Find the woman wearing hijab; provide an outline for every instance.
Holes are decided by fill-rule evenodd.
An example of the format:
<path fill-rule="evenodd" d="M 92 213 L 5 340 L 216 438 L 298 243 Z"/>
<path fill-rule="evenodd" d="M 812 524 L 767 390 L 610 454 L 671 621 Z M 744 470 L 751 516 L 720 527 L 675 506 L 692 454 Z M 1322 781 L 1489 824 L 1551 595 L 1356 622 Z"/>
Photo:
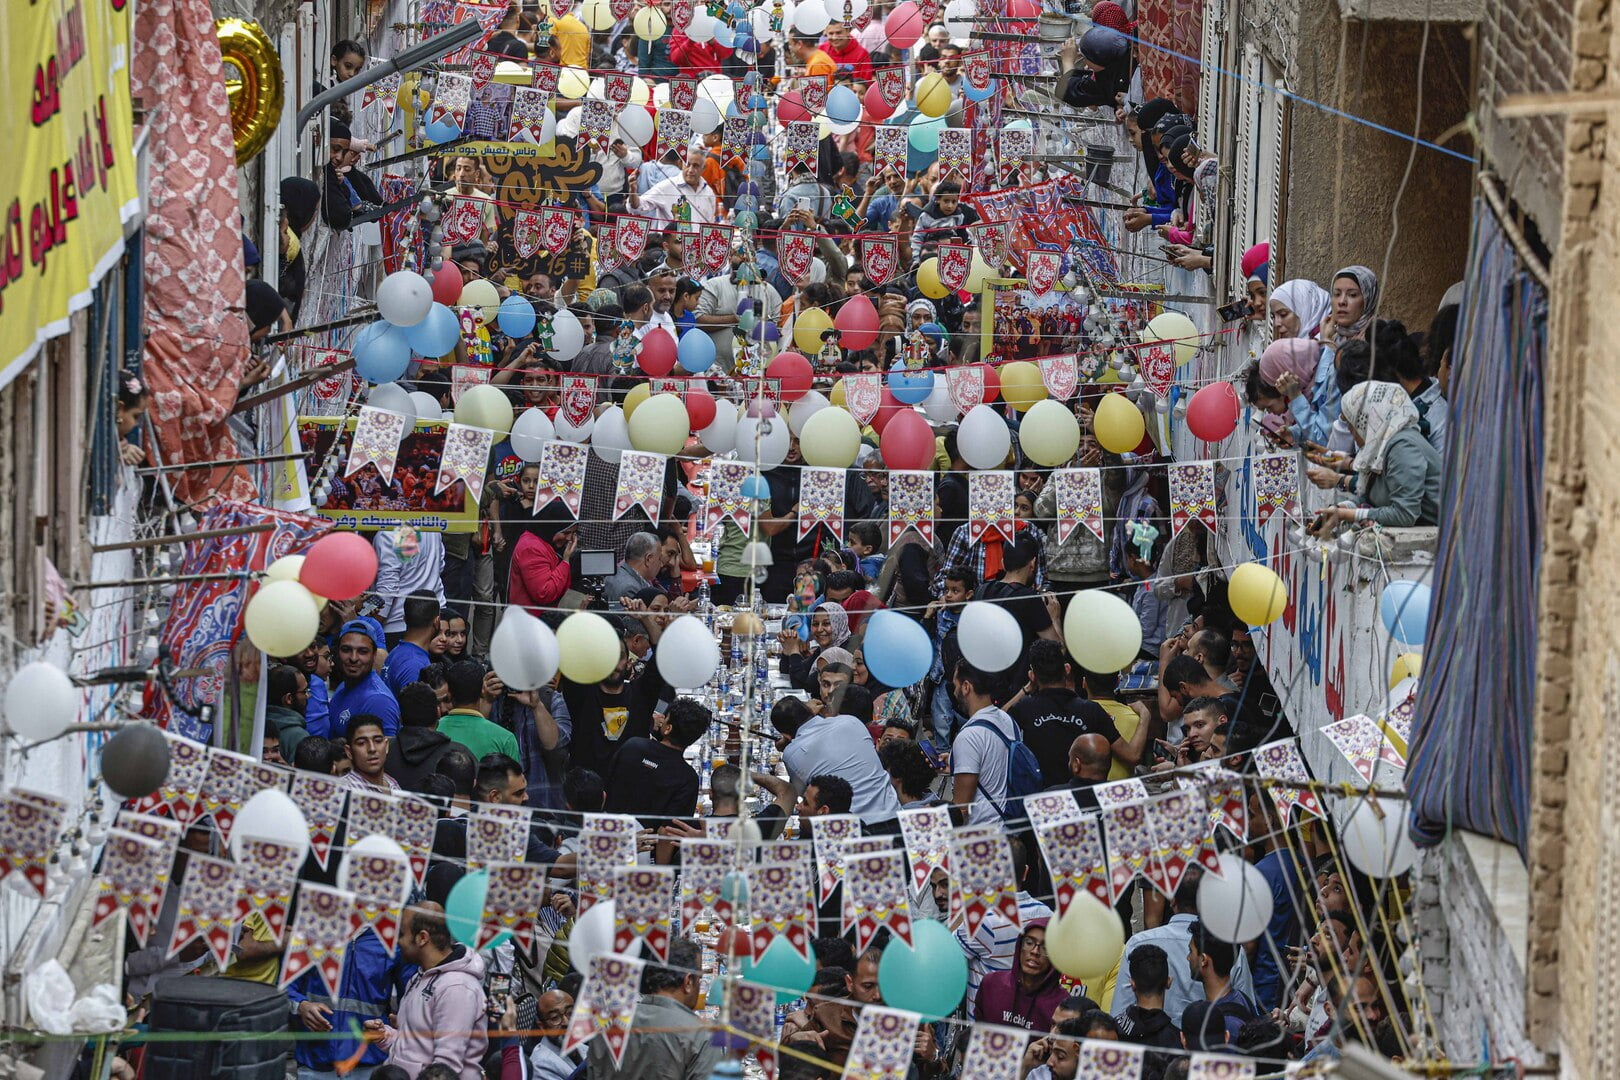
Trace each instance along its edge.
<path fill-rule="evenodd" d="M 1308 471 L 1314 484 L 1346 491 L 1368 505 L 1360 507 L 1335 506 L 1322 511 L 1312 529 L 1323 534 L 1336 521 L 1370 521 L 1389 527 L 1438 524 L 1442 459 L 1420 432 L 1420 417 L 1403 386 L 1390 382 L 1363 382 L 1344 395 L 1342 414 L 1358 448 L 1354 461 L 1354 474 L 1345 476 L 1316 465 Z"/>
<path fill-rule="evenodd" d="M 1353 264 L 1338 271 L 1332 280 L 1331 332 L 1320 334 L 1325 343 L 1340 345 L 1351 340 L 1364 337 L 1368 328 L 1376 317 L 1380 289 L 1377 277 L 1369 267 Z"/>
<path fill-rule="evenodd" d="M 320 187 L 312 181 L 297 177 L 287 177 L 280 183 L 281 215 L 280 244 L 280 262 L 277 290 L 287 303 L 295 317 L 305 291 L 307 272 L 302 249 L 302 237 L 314 220 L 320 201 Z"/>
<path fill-rule="evenodd" d="M 543 608 L 555 608 L 572 584 L 570 560 L 578 545 L 576 524 L 561 504 L 555 501 L 541 508 L 518 539 L 512 552 L 508 583 L 508 599 L 511 604 L 523 607 L 536 616 L 544 614 Z"/>
<path fill-rule="evenodd" d="M 1318 444 L 1325 444 L 1340 413 L 1340 392 L 1333 352 L 1308 339 L 1288 338 L 1272 342 L 1262 355 L 1258 365 L 1258 380 L 1251 379 L 1248 390 L 1251 403 L 1274 415 L 1292 414 L 1295 438 Z"/>
<path fill-rule="evenodd" d="M 1250 320 L 1264 319 L 1267 314 L 1267 301 L 1269 285 L 1269 267 L 1270 247 L 1269 242 L 1262 242 L 1247 249 L 1242 257 L 1240 264 L 1250 305 Z"/>
<path fill-rule="evenodd" d="M 1307 279 L 1291 279 L 1278 286 L 1270 295 L 1269 310 L 1274 340 L 1280 341 L 1286 338 L 1315 338 L 1332 309 L 1332 300 L 1326 289 Z"/>
<path fill-rule="evenodd" d="M 283 329 L 290 329 L 290 321 L 287 317 L 287 304 L 276 290 L 266 282 L 256 279 L 246 282 L 245 307 L 251 329 L 250 338 L 256 342 Z"/>
<path fill-rule="evenodd" d="M 782 647 L 780 670 L 794 688 L 815 695 L 818 689 L 816 660 L 822 651 L 832 648 L 842 648 L 851 636 L 848 615 L 841 604 L 829 601 L 819 605 L 811 614 L 810 629 L 811 641 L 807 647 L 796 632 L 784 630 L 780 636 Z"/>
<path fill-rule="evenodd" d="M 1094 25 L 1082 35 L 1077 48 L 1072 38 L 1066 42 L 1060 54 L 1060 63 L 1067 71 L 1060 81 L 1060 97 L 1065 103 L 1075 107 L 1116 107 L 1119 103 L 1119 96 L 1127 90 L 1131 75 L 1131 42 L 1124 34 L 1102 25 Z"/>
<path fill-rule="evenodd" d="M 1140 150 L 1145 174 L 1150 178 L 1151 187 L 1142 191 L 1141 205 L 1125 211 L 1124 226 L 1131 233 L 1145 228 L 1168 224 L 1175 209 L 1177 200 L 1174 177 L 1159 157 L 1155 129 L 1162 119 L 1176 112 L 1174 103 L 1164 97 L 1147 101 L 1126 116 L 1126 128 L 1131 141 Z"/>

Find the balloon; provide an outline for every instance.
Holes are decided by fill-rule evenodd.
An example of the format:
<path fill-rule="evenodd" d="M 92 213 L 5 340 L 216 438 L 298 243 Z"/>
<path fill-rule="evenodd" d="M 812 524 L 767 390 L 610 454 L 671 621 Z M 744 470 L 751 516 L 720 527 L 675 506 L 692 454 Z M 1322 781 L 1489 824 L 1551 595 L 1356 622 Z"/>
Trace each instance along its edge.
<path fill-rule="evenodd" d="M 575 921 L 568 940 L 569 963 L 584 975 L 589 973 L 594 957 L 615 954 L 613 943 L 616 931 L 616 906 L 612 899 L 598 901 Z M 639 956 L 642 950 L 641 942 L 638 938 L 624 955 Z"/>
<path fill-rule="evenodd" d="M 249 838 L 272 841 L 294 848 L 299 854 L 300 863 L 309 846 L 309 827 L 303 812 L 294 800 L 278 788 L 266 788 L 253 795 L 236 814 L 232 825 L 229 848 L 238 863 L 244 859 L 244 841 Z"/>
<path fill-rule="evenodd" d="M 419 421 L 438 421 L 442 419 L 443 413 L 442 407 L 435 396 L 424 391 L 414 391 L 409 395 L 416 412 L 416 416 Z"/>
<path fill-rule="evenodd" d="M 454 939 L 469 949 L 477 949 L 484 918 L 488 886 L 488 872 L 480 869 L 466 872 L 454 885 L 445 899 L 444 912 L 445 920 Z M 485 943 L 485 948 L 495 948 L 512 939 L 511 931 L 501 930 Z"/>
<path fill-rule="evenodd" d="M 1400 683 L 1409 678 L 1415 678 L 1421 675 L 1423 662 L 1421 654 L 1409 652 L 1398 655 L 1392 666 L 1389 682 L 1389 686 L 1392 690 Z"/>
<path fill-rule="evenodd" d="M 590 79 L 585 70 L 577 67 L 563 67 L 558 76 L 557 93 L 565 99 L 574 100 L 582 99 L 590 89 Z M 605 1 L 600 4 L 601 9 L 607 12 L 608 22 L 602 29 L 609 29 L 614 21 Z M 590 26 L 590 21 L 583 10 L 581 16 Z"/>
<path fill-rule="evenodd" d="M 793 18 L 793 27 L 801 33 L 819 35 L 824 31 L 831 21 L 825 5 L 811 0 L 801 3 L 795 8 Z"/>
<path fill-rule="evenodd" d="M 501 302 L 498 291 L 493 283 L 485 279 L 475 279 L 465 284 L 457 304 L 460 308 L 477 308 L 485 324 L 493 324 L 498 317 Z"/>
<path fill-rule="evenodd" d="M 560 361 L 569 361 L 584 347 L 584 328 L 572 311 L 564 309 L 556 312 L 552 322 L 552 347 L 549 352 L 553 359 Z"/>
<path fill-rule="evenodd" d="M 642 371 L 653 377 L 661 377 L 667 375 L 672 371 L 677 359 L 677 343 L 669 331 L 659 328 L 650 331 L 642 338 L 637 348 L 637 362 Z"/>
<path fill-rule="evenodd" d="M 999 80 L 991 79 L 983 90 L 976 89 L 964 79 L 961 88 L 964 98 L 969 101 L 977 103 L 987 100 L 999 90 Z"/>
<path fill-rule="evenodd" d="M 503 436 L 510 431 L 513 423 L 513 410 L 510 400 L 501 388 L 488 384 L 482 384 L 466 388 L 455 408 L 455 423 L 489 430 Z"/>
<path fill-rule="evenodd" d="M 1002 605 L 985 601 L 969 601 L 962 610 L 958 627 L 958 640 L 962 656 L 977 669 L 992 673 L 1007 670 L 1017 661 L 1023 650 L 1023 635 L 1016 618 Z"/>
<path fill-rule="evenodd" d="M 371 543 L 355 532 L 332 532 L 315 541 L 308 550 L 297 580 L 304 588 L 318 596 L 339 600 L 347 600 L 360 595 L 374 584 L 377 572 L 377 558 Z M 274 655 L 290 655 L 307 647 L 308 641 L 289 652 L 280 654 L 268 649 Z"/>
<path fill-rule="evenodd" d="M 407 419 L 406 434 L 413 430 L 417 415 L 416 403 L 408 392 L 396 383 L 385 382 L 371 388 L 367 396 L 367 405 L 376 408 L 404 415 Z"/>
<path fill-rule="evenodd" d="M 432 300 L 447 305 L 455 305 L 461 294 L 465 280 L 459 265 L 449 260 L 443 260 L 438 268 L 434 270 L 434 276 L 430 286 Z"/>
<path fill-rule="evenodd" d="M 620 406 L 611 406 L 597 416 L 591 439 L 591 448 L 603 460 L 615 465 L 619 464 L 623 450 L 634 448 L 629 436 L 628 419 Z"/>
<path fill-rule="evenodd" d="M 82 700 L 81 692 L 62 669 L 42 661 L 32 661 L 19 668 L 9 682 L 6 695 L 6 728 L 14 734 L 35 741 L 54 738 L 65 732 L 75 718 Z M 313 637 L 312 633 L 295 651 L 302 650 Z"/>
<path fill-rule="evenodd" d="M 786 351 L 777 354 L 766 367 L 766 377 L 780 380 L 780 399 L 790 403 L 796 401 L 811 389 L 813 378 L 813 368 L 808 358 L 798 352 Z M 814 348 L 820 349 L 819 333 Z M 806 312 L 799 317 L 801 321 L 810 313 Z"/>
<path fill-rule="evenodd" d="M 1234 614 L 1250 626 L 1262 626 L 1270 623 L 1280 616 L 1287 607 L 1289 598 L 1286 585 L 1276 573 L 1262 563 L 1250 562 L 1237 567 L 1230 575 L 1228 585 L 1228 602 Z"/>
<path fill-rule="evenodd" d="M 729 402 L 717 402 L 717 410 L 713 421 L 706 427 L 698 431 L 698 437 L 703 446 L 712 453 L 721 454 L 727 453 L 735 448 L 738 419 L 738 410 Z"/>
<path fill-rule="evenodd" d="M 401 328 L 415 326 L 426 317 L 434 301 L 433 289 L 422 276 L 414 271 L 402 270 L 386 276 L 377 289 L 376 301 L 379 312 L 386 321 Z"/>
<path fill-rule="evenodd" d="M 631 444 L 637 450 L 672 456 L 684 449 L 690 429 L 690 422 L 685 405 L 677 394 L 661 393 L 652 396 L 635 411 L 628 421 L 628 428 Z"/>
<path fill-rule="evenodd" d="M 338 872 L 337 888 L 347 891 L 356 891 L 355 886 L 358 882 L 352 868 L 359 865 L 356 858 L 379 857 L 390 859 L 403 868 L 409 868 L 408 855 L 397 841 L 383 833 L 372 833 L 361 838 L 346 852 Z M 411 875 L 408 871 L 400 878 L 397 898 L 387 897 L 394 902 L 392 906 L 404 906 L 408 900 L 412 885 Z"/>
<path fill-rule="evenodd" d="M 951 932 L 935 919 L 919 919 L 912 922 L 912 945 L 896 939 L 883 951 L 878 970 L 879 989 L 886 1006 L 920 1014 L 926 1020 L 939 1020 L 955 1011 L 967 988 L 968 973 L 965 955 Z"/>
<path fill-rule="evenodd" d="M 978 469 L 993 469 L 999 467 L 1006 459 L 1011 447 L 1010 431 L 1003 417 L 988 405 L 980 404 L 969 410 L 963 418 L 957 432 L 958 454 L 972 467 Z"/>
<path fill-rule="evenodd" d="M 1155 316 L 1139 333 L 1139 340 L 1143 342 L 1172 342 L 1176 365 L 1183 365 L 1189 362 L 1197 355 L 1199 344 L 1199 334 L 1196 326 L 1189 317 L 1179 312 L 1167 311 Z"/>
<path fill-rule="evenodd" d="M 1197 438 L 1210 442 L 1223 440 L 1234 431 L 1241 412 L 1241 406 L 1232 383 L 1221 381 L 1204 386 L 1194 393 L 1188 405 L 1186 416 L 1187 427 Z"/>
<path fill-rule="evenodd" d="M 501 302 L 497 314 L 497 322 L 502 333 L 514 339 L 525 337 L 534 329 L 537 319 L 533 304 L 528 298 L 514 293 Z"/>
<path fill-rule="evenodd" d="M 739 487 L 740 494 L 744 497 L 756 501 L 762 501 L 772 498 L 768 482 L 756 473 L 745 477 Z"/>
<path fill-rule="evenodd" d="M 879 332 L 879 317 L 875 306 L 865 294 L 861 293 L 844 301 L 833 321 L 835 328 L 840 331 L 842 348 L 853 351 L 864 349 L 875 343 Z"/>
<path fill-rule="evenodd" d="M 885 426 L 880 438 L 880 449 L 885 466 L 892 470 L 927 470 L 935 457 L 935 444 L 932 430 L 922 416 L 908 408 L 902 408 Z M 891 683 L 891 687 L 910 683 Z"/>
<path fill-rule="evenodd" d="M 1112 593 L 1099 590 L 1087 590 L 1072 596 L 1064 620 L 1064 636 L 1072 656 L 1086 670 L 1102 674 L 1117 672 L 1130 665 L 1140 652 L 1142 636 L 1141 624 L 1129 604 Z"/>
<path fill-rule="evenodd" d="M 735 102 L 735 93 L 733 80 L 728 76 L 719 73 L 705 77 L 700 82 L 698 88 L 698 101 L 707 100 L 722 113 Z"/>
<path fill-rule="evenodd" d="M 885 120 L 892 116 L 895 110 L 895 106 L 889 104 L 883 96 L 878 83 L 872 82 L 865 91 L 862 101 L 866 115 L 870 120 L 879 121 Z"/>
<path fill-rule="evenodd" d="M 640 7 L 636 12 L 633 21 L 634 32 L 643 41 L 652 42 L 664 36 L 668 28 L 668 22 L 662 12 L 649 5 Z"/>
<path fill-rule="evenodd" d="M 927 27 L 927 21 L 917 3 L 912 0 L 901 0 L 888 15 L 884 22 L 884 32 L 891 45 L 902 51 L 910 48 L 921 38 Z"/>
<path fill-rule="evenodd" d="M 828 399 L 818 391 L 812 390 L 791 405 L 787 411 L 787 420 L 793 435 L 802 437 L 803 430 L 807 422 L 817 413 L 829 407 Z"/>
<path fill-rule="evenodd" d="M 558 670 L 560 647 L 551 628 L 519 605 L 511 605 L 506 611 L 491 638 L 490 657 L 496 673 L 507 686 L 519 691 L 532 690 L 549 683 Z"/>
<path fill-rule="evenodd" d="M 775 989 L 778 1005 L 785 1005 L 802 997 L 810 988 L 814 981 L 816 962 L 813 948 L 809 949 L 810 957 L 806 960 L 785 938 L 772 941 L 757 962 L 744 957 L 739 966 L 739 975 L 742 980 Z"/>
<path fill-rule="evenodd" d="M 793 340 L 796 347 L 804 353 L 815 353 L 820 351 L 823 346 L 822 334 L 834 327 L 833 319 L 824 310 L 817 308 L 807 308 L 798 315 L 794 322 Z"/>
<path fill-rule="evenodd" d="M 738 457 L 744 461 L 756 461 L 760 470 L 768 470 L 783 464 L 789 451 L 792 435 L 784 417 L 762 418 L 747 416 L 739 420 L 736 427 L 736 446 Z"/>
<path fill-rule="evenodd" d="M 701 45 L 715 39 L 715 20 L 709 16 L 706 9 L 693 10 L 691 18 L 683 33 L 692 41 Z"/>
<path fill-rule="evenodd" d="M 691 113 L 691 126 L 696 134 L 708 134 L 719 128 L 724 119 L 720 109 L 710 99 L 700 96 L 694 103 Z"/>
<path fill-rule="evenodd" d="M 716 349 L 712 338 L 703 329 L 691 328 L 684 333 L 677 344 L 677 359 L 682 369 L 690 374 L 698 374 L 708 370 L 714 364 L 716 357 Z"/>
<path fill-rule="evenodd" d="M 426 142 L 436 145 L 453 141 L 461 136 L 461 128 L 451 119 L 428 120 L 422 131 Z"/>
<path fill-rule="evenodd" d="M 305 558 L 302 554 L 284 556 L 276 560 L 265 569 L 265 580 L 270 581 L 297 581 Z"/>
<path fill-rule="evenodd" d="M 629 146 L 643 147 L 652 142 L 656 127 L 652 115 L 646 108 L 632 104 L 621 111 L 615 121 L 619 135 Z"/>
<path fill-rule="evenodd" d="M 1104 395 L 1094 410 L 1093 429 L 1101 448 L 1111 452 L 1121 454 L 1135 450 L 1145 436 L 1145 424 L 1141 412 L 1122 394 L 1111 393 Z"/>
<path fill-rule="evenodd" d="M 1410 814 L 1406 800 L 1387 796 L 1374 797 L 1357 795 L 1349 797 L 1350 809 L 1340 830 L 1344 853 L 1350 864 L 1370 877 L 1381 880 L 1404 874 L 1416 864 L 1418 853 L 1410 837 L 1407 825 Z"/>
<path fill-rule="evenodd" d="M 274 657 L 289 657 L 308 647 L 318 631 L 320 606 L 308 588 L 295 581 L 274 581 L 263 585 L 249 601 L 244 614 L 244 629 L 254 646 Z"/>
<path fill-rule="evenodd" d="M 934 388 L 935 378 L 933 371 L 925 369 L 913 370 L 906 367 L 902 361 L 897 360 L 887 377 L 887 385 L 896 400 L 907 405 L 917 405 L 927 400 Z"/>
<path fill-rule="evenodd" d="M 1035 464 L 1047 467 L 1058 467 L 1070 461 L 1078 450 L 1081 432 L 1079 423 L 1072 411 L 1063 403 L 1050 399 L 1037 402 L 1029 408 L 1020 425 L 1019 440 L 1021 450 Z"/>
<path fill-rule="evenodd" d="M 950 291 L 940 279 L 938 271 L 938 261 L 936 257 L 929 257 L 920 263 L 916 277 L 917 288 L 924 296 L 931 299 L 939 299 L 945 297 Z"/>
<path fill-rule="evenodd" d="M 563 441 L 578 443 L 585 443 L 590 439 L 595 427 L 595 416 L 588 413 L 578 427 L 572 426 L 560 411 L 554 421 L 557 438 Z"/>
<path fill-rule="evenodd" d="M 578 17 L 593 31 L 604 31 L 610 29 L 616 21 L 608 0 L 586 0 L 578 9 Z"/>
<path fill-rule="evenodd" d="M 908 141 L 911 148 L 923 154 L 932 154 L 938 151 L 939 134 L 945 125 L 944 118 L 931 118 L 919 113 L 909 121 Z"/>
<path fill-rule="evenodd" d="M 801 451 L 807 464 L 820 467 L 844 469 L 853 466 L 861 445 L 859 426 L 852 415 L 845 410 L 828 406 L 818 411 L 805 423 L 800 438 Z"/>
<path fill-rule="evenodd" d="M 939 72 L 930 72 L 917 81 L 914 92 L 914 100 L 919 112 L 930 118 L 943 116 L 949 108 L 952 98 L 951 86 Z"/>
<path fill-rule="evenodd" d="M 155 792 L 168 776 L 171 760 L 169 744 L 161 732 L 152 724 L 143 722 L 129 722 L 110 738 L 101 749 L 100 767 L 103 780 L 114 793 L 126 799 L 138 799 Z"/>
<path fill-rule="evenodd" d="M 969 43 L 974 27 L 973 20 L 978 12 L 975 0 L 950 0 L 944 7 L 942 20 L 953 40 L 962 45 Z"/>
<path fill-rule="evenodd" d="M 715 421 L 718 411 L 718 405 L 714 397 L 707 391 L 693 388 L 687 390 L 683 397 L 683 401 L 687 414 L 689 428 L 693 431 L 700 431 Z"/>
<path fill-rule="evenodd" d="M 797 91 L 789 91 L 778 98 L 778 118 L 780 122 L 786 123 L 810 119 L 811 114 L 804 104 L 801 94 Z"/>
<path fill-rule="evenodd" d="M 1001 392 L 1001 385 L 1000 378 L 997 368 L 992 364 L 979 365 L 983 370 L 984 389 L 982 402 L 988 404 L 997 400 Z"/>
<path fill-rule="evenodd" d="M 1259 869 L 1238 855 L 1224 853 L 1218 856 L 1222 874 L 1205 873 L 1198 883 L 1197 902 L 1200 925 L 1217 939 L 1235 944 L 1243 944 L 1256 939 L 1263 933 L 1273 914 L 1274 904 L 1268 881 Z"/>
<path fill-rule="evenodd" d="M 972 254 L 969 272 L 964 283 L 964 289 L 970 293 L 977 294 L 982 293 L 990 279 L 997 276 L 996 268 L 991 266 L 979 252 L 975 249 Z"/>
<path fill-rule="evenodd" d="M 1037 402 L 1047 397 L 1047 391 L 1038 365 L 1028 361 L 1016 361 L 1004 365 L 1000 371 L 1000 392 L 1003 400 L 1020 412 L 1026 412 Z"/>
<path fill-rule="evenodd" d="M 1120 960 L 1124 946 L 1124 932 L 1117 912 L 1082 889 L 1074 895 L 1062 916 L 1048 923 L 1045 942 L 1048 957 L 1055 968 L 1066 975 L 1089 983 L 1105 977 Z"/>
<path fill-rule="evenodd" d="M 531 407 L 518 415 L 511 429 L 510 439 L 513 451 L 520 460 L 532 463 L 539 463 L 545 445 L 555 439 L 555 428 L 543 408 Z"/>
<path fill-rule="evenodd" d="M 1404 646 L 1422 646 L 1425 642 L 1431 597 L 1431 590 L 1428 585 L 1408 580 L 1396 580 L 1385 586 L 1380 599 L 1380 612 L 1385 627 L 1395 641 Z"/>
<path fill-rule="evenodd" d="M 425 317 L 404 332 L 412 350 L 423 357 L 436 358 L 443 357 L 454 350 L 460 335 L 459 322 L 451 309 L 441 304 L 433 304 Z"/>
<path fill-rule="evenodd" d="M 866 620 L 863 641 L 863 649 L 869 669 L 879 682 L 896 687 L 906 687 L 922 682 L 932 664 L 933 649 L 928 633 L 919 622 L 903 614 L 886 610 L 877 610 Z"/>
<path fill-rule="evenodd" d="M 683 615 L 676 618 L 665 628 L 654 652 L 656 665 L 663 680 L 675 689 L 698 688 L 705 686 L 715 673 L 721 658 L 716 636 L 701 619 L 691 615 Z"/>
<path fill-rule="evenodd" d="M 872 420 L 870 426 L 881 436 L 891 421 L 902 411 L 909 411 L 905 406 L 898 402 L 885 384 L 881 387 L 879 408 Z"/>
<path fill-rule="evenodd" d="M 592 612 L 580 611 L 566 616 L 555 633 L 560 655 L 559 668 L 564 676 L 573 682 L 587 685 L 599 682 L 611 674 L 619 662 L 623 647 L 614 626 L 601 616 Z"/>
<path fill-rule="evenodd" d="M 825 108 L 827 119 L 838 124 L 846 124 L 860 121 L 861 100 L 851 88 L 840 85 L 834 87 L 829 93 Z"/>

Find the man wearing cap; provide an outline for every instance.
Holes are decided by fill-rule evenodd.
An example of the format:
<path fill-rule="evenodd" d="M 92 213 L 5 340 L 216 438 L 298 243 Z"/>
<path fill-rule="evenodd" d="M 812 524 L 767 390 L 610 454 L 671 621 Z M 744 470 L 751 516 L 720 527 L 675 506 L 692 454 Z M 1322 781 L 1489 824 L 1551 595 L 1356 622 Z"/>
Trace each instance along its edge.
<path fill-rule="evenodd" d="M 717 223 L 717 200 L 713 190 L 702 178 L 706 156 L 700 146 L 689 150 L 679 175 L 659 181 L 644 194 L 629 195 L 630 209 L 655 221 L 684 221 L 703 224 Z"/>
<path fill-rule="evenodd" d="M 382 720 L 385 734 L 391 738 L 397 733 L 400 715 L 397 700 L 375 668 L 374 662 L 377 649 L 383 647 L 384 635 L 376 620 L 362 616 L 345 623 L 340 630 L 336 660 L 340 680 L 330 693 L 329 706 L 332 730 L 344 731 L 350 719 L 363 714 L 375 715 Z"/>

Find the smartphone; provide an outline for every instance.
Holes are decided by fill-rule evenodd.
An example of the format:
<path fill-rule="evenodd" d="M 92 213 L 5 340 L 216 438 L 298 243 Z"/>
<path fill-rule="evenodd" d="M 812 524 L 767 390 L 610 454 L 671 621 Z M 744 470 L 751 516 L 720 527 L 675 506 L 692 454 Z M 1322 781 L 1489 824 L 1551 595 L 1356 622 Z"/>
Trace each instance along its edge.
<path fill-rule="evenodd" d="M 509 993 L 511 980 L 509 974 L 494 974 L 489 977 L 486 994 L 492 1004 L 495 999 Z"/>
<path fill-rule="evenodd" d="M 1236 321 L 1244 318 L 1250 313 L 1250 306 L 1247 299 L 1241 299 L 1222 306 L 1217 309 L 1222 320 L 1227 322 Z"/>

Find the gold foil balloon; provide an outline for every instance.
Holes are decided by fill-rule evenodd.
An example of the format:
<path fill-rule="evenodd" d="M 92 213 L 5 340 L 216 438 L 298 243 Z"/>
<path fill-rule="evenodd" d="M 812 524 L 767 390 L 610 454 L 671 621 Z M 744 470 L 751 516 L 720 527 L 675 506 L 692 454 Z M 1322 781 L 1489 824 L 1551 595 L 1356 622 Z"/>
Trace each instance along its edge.
<path fill-rule="evenodd" d="M 270 38 L 258 24 L 234 17 L 216 21 L 216 31 L 220 45 L 238 165 L 246 164 L 263 150 L 279 121 L 283 103 L 283 76 L 280 58 Z"/>

